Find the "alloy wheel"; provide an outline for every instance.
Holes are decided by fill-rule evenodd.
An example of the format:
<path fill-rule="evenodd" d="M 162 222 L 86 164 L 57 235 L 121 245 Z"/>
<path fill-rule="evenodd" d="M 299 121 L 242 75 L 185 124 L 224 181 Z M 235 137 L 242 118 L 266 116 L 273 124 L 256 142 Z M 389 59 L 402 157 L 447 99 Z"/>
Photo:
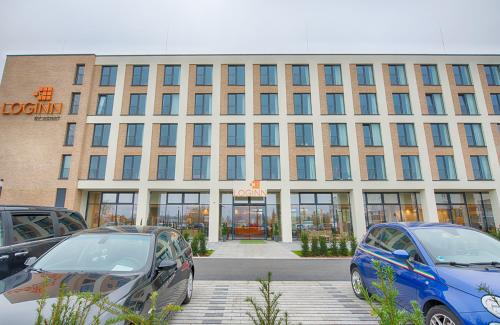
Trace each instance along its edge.
<path fill-rule="evenodd" d="M 430 325 L 455 325 L 455 322 L 450 318 L 446 315 L 439 313 L 435 314 L 434 314 L 430 320 Z"/>
<path fill-rule="evenodd" d="M 191 271 L 190 274 L 188 281 L 187 291 L 187 295 L 189 298 L 190 299 L 192 295 L 193 289 L 193 274 Z"/>
<path fill-rule="evenodd" d="M 362 283 L 360 275 L 358 271 L 356 270 L 352 272 L 351 279 L 352 286 L 354 291 L 357 295 L 361 295 L 362 294 L 361 289 Z"/>

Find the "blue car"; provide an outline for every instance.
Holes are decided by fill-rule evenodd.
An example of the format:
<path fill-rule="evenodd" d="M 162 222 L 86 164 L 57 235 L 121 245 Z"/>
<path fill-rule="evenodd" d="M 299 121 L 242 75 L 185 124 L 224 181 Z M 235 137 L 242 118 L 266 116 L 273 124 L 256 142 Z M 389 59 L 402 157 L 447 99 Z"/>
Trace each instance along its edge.
<path fill-rule="evenodd" d="M 480 324 L 493 325 L 500 325 L 500 241 L 484 233 L 474 229 L 450 224 L 410 223 L 389 223 L 375 225 L 371 227 L 359 245 L 352 260 L 350 268 L 352 285 L 355 295 L 363 299 L 360 286 L 365 287 L 370 294 L 376 292 L 372 282 L 376 280 L 376 272 L 372 262 L 377 260 L 383 265 L 392 266 L 395 276 L 395 285 L 399 292 L 397 303 L 401 308 L 412 310 L 411 301 L 415 300 L 421 308 L 426 318 L 426 325 L 476 325 Z M 488 289 L 479 290 L 480 286 Z"/>

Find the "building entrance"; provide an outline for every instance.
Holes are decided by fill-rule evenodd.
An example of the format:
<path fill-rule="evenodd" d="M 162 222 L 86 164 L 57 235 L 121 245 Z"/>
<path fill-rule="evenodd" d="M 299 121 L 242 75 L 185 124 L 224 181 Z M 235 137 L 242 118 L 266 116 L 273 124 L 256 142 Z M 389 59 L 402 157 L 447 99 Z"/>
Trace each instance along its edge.
<path fill-rule="evenodd" d="M 263 239 L 267 238 L 267 224 L 265 214 L 265 205 L 235 205 L 233 213 L 233 222 L 232 226 L 234 239 Z"/>

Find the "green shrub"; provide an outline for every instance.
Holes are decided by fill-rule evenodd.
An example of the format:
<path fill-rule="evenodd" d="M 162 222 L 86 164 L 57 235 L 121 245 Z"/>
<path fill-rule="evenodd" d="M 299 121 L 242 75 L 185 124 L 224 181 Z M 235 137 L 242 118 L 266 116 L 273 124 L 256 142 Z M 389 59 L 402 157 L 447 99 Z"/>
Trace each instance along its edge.
<path fill-rule="evenodd" d="M 188 231 L 184 231 L 182 234 L 182 235 L 187 242 L 191 241 L 190 240 L 190 233 Z"/>
<path fill-rule="evenodd" d="M 205 232 L 200 232 L 199 235 L 199 253 L 202 257 L 203 256 L 207 255 L 207 242 L 206 237 L 204 233 Z"/>
<path fill-rule="evenodd" d="M 192 252 L 194 256 L 200 255 L 199 254 L 199 239 L 198 235 L 195 235 L 192 240 L 191 243 Z"/>
<path fill-rule="evenodd" d="M 357 246 L 357 240 L 355 236 L 354 235 L 350 235 L 352 236 L 349 236 L 349 255 L 352 256 L 353 256 L 356 250 Z"/>
<path fill-rule="evenodd" d="M 228 231 L 227 223 L 223 223 L 221 232 L 222 234 L 222 236 L 223 240 L 227 239 Z"/>
<path fill-rule="evenodd" d="M 311 249 L 311 255 L 314 256 L 318 256 L 319 254 L 319 245 L 317 236 L 312 238 Z"/>
<path fill-rule="evenodd" d="M 302 248 L 302 256 L 304 256 L 304 257 L 309 255 L 309 241 L 308 237 L 306 233 L 302 232 L 301 236 Z"/>
<path fill-rule="evenodd" d="M 347 241 L 345 236 L 341 236 L 339 242 L 339 255 L 342 256 L 347 256 L 349 255 L 349 251 L 347 245 Z"/>
<path fill-rule="evenodd" d="M 320 248 L 319 248 L 321 257 L 322 256 L 327 256 L 328 254 L 327 237 L 323 236 L 321 236 L 319 240 L 319 244 Z"/>
<path fill-rule="evenodd" d="M 500 226 L 497 230 L 497 228 L 492 228 L 494 229 L 490 230 L 490 233 L 491 235 L 499 240 L 500 240 Z"/>
<path fill-rule="evenodd" d="M 334 236 L 331 241 L 331 246 L 332 256 L 338 256 L 339 254 L 337 238 Z"/>

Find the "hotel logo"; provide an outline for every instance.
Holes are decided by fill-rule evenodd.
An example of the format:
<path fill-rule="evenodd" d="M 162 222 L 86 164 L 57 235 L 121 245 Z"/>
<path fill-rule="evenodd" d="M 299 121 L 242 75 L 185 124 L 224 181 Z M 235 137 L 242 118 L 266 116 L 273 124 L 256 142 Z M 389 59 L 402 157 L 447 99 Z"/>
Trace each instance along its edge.
<path fill-rule="evenodd" d="M 255 180 L 250 183 L 250 187 L 236 188 L 233 189 L 233 196 L 236 197 L 264 197 L 268 194 L 266 190 L 261 188 L 260 184 L 260 180 Z"/>
<path fill-rule="evenodd" d="M 3 103 L 1 111 L 2 115 L 35 115 L 35 120 L 59 120 L 63 109 L 63 103 L 53 103 L 52 100 L 54 92 L 53 87 L 47 86 L 40 87 L 32 94 L 37 100 L 37 102 L 28 102 L 24 103 L 20 102 Z"/>

